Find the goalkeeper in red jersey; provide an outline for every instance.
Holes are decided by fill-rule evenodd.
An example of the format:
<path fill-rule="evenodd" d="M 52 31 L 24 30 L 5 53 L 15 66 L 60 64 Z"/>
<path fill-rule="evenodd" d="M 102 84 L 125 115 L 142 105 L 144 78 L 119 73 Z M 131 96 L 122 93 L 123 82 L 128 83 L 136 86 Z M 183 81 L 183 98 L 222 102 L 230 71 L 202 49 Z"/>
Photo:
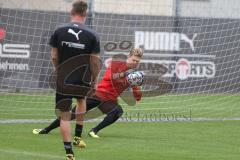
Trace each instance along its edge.
<path fill-rule="evenodd" d="M 130 86 L 125 77 L 136 69 L 142 57 L 143 53 L 142 49 L 137 48 L 130 51 L 128 56 L 120 55 L 113 57 L 110 66 L 108 66 L 106 70 L 102 80 L 98 83 L 97 88 L 93 96 L 87 98 L 86 103 L 87 109 L 86 107 L 87 112 L 92 109 L 97 107 L 104 114 L 107 116 L 96 126 L 89 131 L 89 136 L 95 138 L 100 138 L 97 134 L 99 131 L 115 122 L 120 118 L 123 113 L 123 109 L 119 104 L 117 99 L 123 91 L 130 87 L 132 88 L 133 94 L 136 101 L 140 100 L 142 95 L 140 87 L 134 86 Z M 61 120 L 57 119 L 52 122 L 49 126 L 43 129 L 34 129 L 33 132 L 35 134 L 48 134 L 52 130 L 60 126 L 60 121 Z M 75 119 L 75 106 L 72 110 L 72 120 Z M 82 145 L 85 147 L 85 144 Z"/>

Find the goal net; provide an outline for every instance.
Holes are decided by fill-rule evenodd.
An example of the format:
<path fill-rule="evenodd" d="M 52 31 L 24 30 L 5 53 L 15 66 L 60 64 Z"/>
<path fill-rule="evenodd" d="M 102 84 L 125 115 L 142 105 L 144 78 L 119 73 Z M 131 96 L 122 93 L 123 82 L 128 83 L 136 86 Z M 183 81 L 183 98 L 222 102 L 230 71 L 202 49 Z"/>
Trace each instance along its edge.
<path fill-rule="evenodd" d="M 240 56 L 239 41 L 240 37 L 239 2 L 235 0 L 230 0 L 226 3 L 222 0 L 201 1 L 195 0 L 178 1 L 174 0 L 163 1 L 155 0 L 89 0 L 89 12 L 86 24 L 97 31 L 101 39 L 101 58 L 104 63 L 101 73 L 103 73 L 111 57 L 116 54 L 127 54 L 132 47 L 142 47 L 144 51 L 144 56 L 139 66 L 139 70 L 143 70 L 148 78 L 155 79 L 150 81 L 146 80 L 143 86 L 143 99 L 133 107 L 128 107 L 124 100 L 120 100 L 121 105 L 124 106 L 125 112 L 123 119 L 128 120 L 132 118 L 146 120 L 211 120 L 234 119 L 240 118 L 239 100 L 240 84 Z M 49 85 L 49 77 L 53 69 L 50 57 L 50 48 L 48 44 L 49 38 L 56 26 L 66 23 L 70 21 L 69 12 L 73 0 L 54 0 L 46 2 L 30 0 L 23 4 L 18 0 L 0 1 L 0 111 L 0 119 L 50 119 L 55 118 L 54 111 L 54 91 Z M 173 88 L 163 93 L 164 87 L 160 88 L 163 83 L 170 84 Z"/>

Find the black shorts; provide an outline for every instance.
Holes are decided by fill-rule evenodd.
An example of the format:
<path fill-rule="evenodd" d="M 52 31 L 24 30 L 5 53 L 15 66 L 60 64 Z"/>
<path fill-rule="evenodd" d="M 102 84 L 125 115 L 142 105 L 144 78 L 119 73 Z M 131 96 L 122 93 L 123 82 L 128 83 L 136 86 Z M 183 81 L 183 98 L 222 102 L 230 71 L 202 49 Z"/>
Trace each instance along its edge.
<path fill-rule="evenodd" d="M 70 74 L 68 75 L 69 74 L 64 75 L 67 77 L 57 75 L 56 95 L 56 108 L 60 108 L 58 107 L 63 105 L 62 104 L 66 105 L 66 111 L 70 106 L 71 108 L 72 100 L 73 98 L 77 99 L 81 99 L 85 98 L 88 93 L 91 89 L 90 83 L 91 77 L 90 75 L 83 72 L 82 68 L 76 70 Z M 65 70 L 61 71 L 62 72 Z"/>
<path fill-rule="evenodd" d="M 118 103 L 117 101 L 103 101 L 99 98 L 95 96 L 94 97 L 88 98 L 86 100 L 86 108 L 87 112 L 93 109 L 94 108 L 98 107 L 100 111 L 104 114 L 107 114 L 114 110 L 117 107 L 121 107 Z"/>
<path fill-rule="evenodd" d="M 87 98 L 86 101 L 86 110 L 89 111 L 97 107 L 101 104 L 103 103 L 98 97 L 94 96 L 93 97 Z"/>
<path fill-rule="evenodd" d="M 95 97 L 88 97 L 86 100 L 86 108 L 87 112 L 84 117 L 85 120 L 94 119 L 99 117 L 103 115 L 103 114 L 107 114 L 113 111 L 117 108 L 120 107 L 118 108 L 122 109 L 120 105 L 116 102 L 112 101 L 103 101 L 98 98 L 99 97 L 93 96 Z M 71 118 L 72 120 L 76 118 L 75 111 L 76 113 L 76 108 L 75 106 L 72 110 L 72 116 Z"/>
<path fill-rule="evenodd" d="M 60 94 L 61 93 L 56 93 L 55 101 L 56 103 L 56 109 L 64 112 L 70 111 L 72 107 L 72 99 L 74 98 L 78 100 L 79 99 L 83 99 L 86 97 L 82 96 L 75 96 Z"/>

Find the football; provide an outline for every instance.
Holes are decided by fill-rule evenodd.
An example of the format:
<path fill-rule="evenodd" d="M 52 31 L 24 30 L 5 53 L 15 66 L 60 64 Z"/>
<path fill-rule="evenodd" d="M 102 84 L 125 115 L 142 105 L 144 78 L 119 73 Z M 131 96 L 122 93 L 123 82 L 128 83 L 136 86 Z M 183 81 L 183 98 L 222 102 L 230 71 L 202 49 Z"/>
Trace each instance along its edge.
<path fill-rule="evenodd" d="M 143 72 L 139 71 L 135 71 L 133 72 L 129 74 L 128 74 L 126 78 L 128 83 L 132 86 L 141 86 L 143 84 L 144 80 L 144 76 Z"/>

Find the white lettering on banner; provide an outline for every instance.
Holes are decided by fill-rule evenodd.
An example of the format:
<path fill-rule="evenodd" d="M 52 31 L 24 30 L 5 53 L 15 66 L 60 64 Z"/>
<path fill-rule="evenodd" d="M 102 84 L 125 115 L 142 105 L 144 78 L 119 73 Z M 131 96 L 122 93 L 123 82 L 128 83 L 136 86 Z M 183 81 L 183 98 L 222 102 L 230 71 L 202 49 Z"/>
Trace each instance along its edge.
<path fill-rule="evenodd" d="M 26 63 L 10 63 L 7 61 L 3 62 L 0 62 L 0 70 L 9 70 L 22 71 L 26 71 L 30 70 L 29 67 L 30 66 Z"/>
<path fill-rule="evenodd" d="M 28 44 L 0 44 L 0 57 L 5 58 L 25 58 L 25 59 L 30 57 L 30 45 Z"/>
<path fill-rule="evenodd" d="M 174 32 L 160 32 L 136 31 L 135 34 L 135 47 L 139 47 L 143 46 L 145 50 L 152 50 L 171 51 L 180 51 L 180 44 L 182 41 L 189 44 L 189 46 L 193 52 L 194 50 L 195 52 L 194 41 L 197 36 L 197 34 L 194 34 L 192 38 L 189 38 L 186 34 L 182 33 Z"/>
<path fill-rule="evenodd" d="M 213 62 L 209 61 L 190 61 L 186 59 L 182 58 L 177 61 L 169 60 L 142 60 L 140 64 L 140 69 L 144 71 L 149 71 L 149 74 L 159 76 L 159 74 L 157 71 L 159 70 L 159 66 L 157 65 L 152 65 L 155 64 L 161 64 L 165 66 L 167 66 L 168 70 L 164 77 L 173 77 L 175 73 L 177 77 L 181 80 L 185 80 L 188 78 L 212 78 L 215 76 L 216 68 L 215 70 L 215 65 Z"/>

